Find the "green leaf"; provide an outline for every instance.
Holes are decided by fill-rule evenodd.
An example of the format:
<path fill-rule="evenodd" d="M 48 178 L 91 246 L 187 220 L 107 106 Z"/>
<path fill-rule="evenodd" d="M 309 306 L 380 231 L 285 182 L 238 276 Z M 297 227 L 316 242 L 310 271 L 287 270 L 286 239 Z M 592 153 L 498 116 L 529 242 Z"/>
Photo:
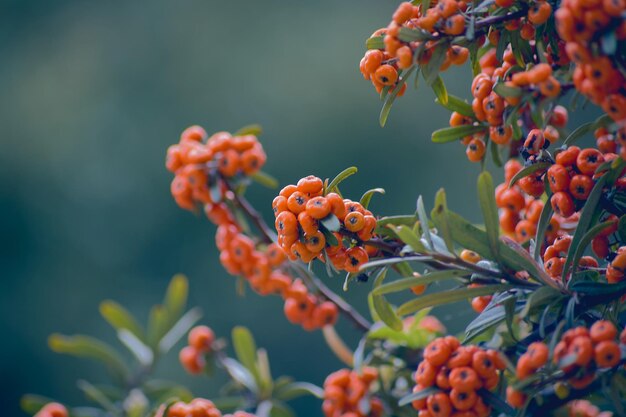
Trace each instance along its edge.
<path fill-rule="evenodd" d="M 147 330 L 147 340 L 149 345 L 154 348 L 157 347 L 160 340 L 167 331 L 168 327 L 167 311 L 165 307 L 161 305 L 156 305 L 152 307 L 149 316 Z"/>
<path fill-rule="evenodd" d="M 103 362 L 117 375 L 126 380 L 128 376 L 127 367 L 117 352 L 107 344 L 97 339 L 85 335 L 66 336 L 58 334 L 53 334 L 48 338 L 48 343 L 50 347 L 54 352 L 93 359 Z"/>
<path fill-rule="evenodd" d="M 260 385 L 260 377 L 257 358 L 257 347 L 254 339 L 250 331 L 246 328 L 242 326 L 236 326 L 232 331 L 232 340 L 234 349 L 238 359 L 252 374 L 259 385 Z"/>
<path fill-rule="evenodd" d="M 414 232 L 410 227 L 403 225 L 396 227 L 390 225 L 390 227 L 404 243 L 410 246 L 412 250 L 419 253 L 423 253 L 428 252 L 418 236 Z"/>
<path fill-rule="evenodd" d="M 35 414 L 48 403 L 53 402 L 53 400 L 49 398 L 37 395 L 30 394 L 26 394 L 21 397 L 20 402 L 20 406 L 23 411 L 28 414 L 34 415 Z"/>
<path fill-rule="evenodd" d="M 466 327 L 464 343 L 468 342 L 502 322 L 505 318 L 506 313 L 504 307 L 500 305 L 490 305 L 481 313 Z"/>
<path fill-rule="evenodd" d="M 397 314 L 402 316 L 416 312 L 424 308 L 436 306 L 455 302 L 485 295 L 492 295 L 499 291 L 503 291 L 514 288 L 512 285 L 500 284 L 498 285 L 489 285 L 472 288 L 463 288 L 445 291 L 437 293 L 420 296 L 401 305 L 397 310 Z"/>
<path fill-rule="evenodd" d="M 504 97 L 519 97 L 523 94 L 523 90 L 518 87 L 508 86 L 503 82 L 498 82 L 494 85 L 493 89 L 499 96 Z"/>
<path fill-rule="evenodd" d="M 377 220 L 377 227 L 380 227 L 390 225 L 398 226 L 403 225 L 411 227 L 416 223 L 417 219 L 416 215 L 399 215 L 397 216 L 389 216 L 383 217 Z"/>
<path fill-rule="evenodd" d="M 437 98 L 437 101 L 445 107 L 448 103 L 449 98 L 447 90 L 442 78 L 438 75 L 435 80 L 431 86 Z"/>
<path fill-rule="evenodd" d="M 453 279 L 466 276 L 470 274 L 470 272 L 461 270 L 444 270 L 432 272 L 418 277 L 407 277 L 388 283 L 380 285 L 372 290 L 372 294 L 379 295 L 404 291 L 418 285 L 426 285 L 431 283 L 449 279 Z"/>
<path fill-rule="evenodd" d="M 615 54 L 617 50 L 618 43 L 615 31 L 615 29 L 604 34 L 601 38 L 601 46 L 602 52 L 606 55 L 611 56 Z M 623 18 L 623 12 L 622 15 Z"/>
<path fill-rule="evenodd" d="M 259 171 L 249 176 L 252 180 L 265 187 L 271 189 L 278 189 L 279 183 L 277 179 L 269 174 L 263 171 Z"/>
<path fill-rule="evenodd" d="M 324 390 L 316 385 L 306 382 L 291 382 L 286 385 L 275 391 L 274 396 L 276 398 L 283 401 L 288 401 L 292 399 L 307 395 L 310 395 L 322 399 L 324 398 Z"/>
<path fill-rule="evenodd" d="M 331 181 L 326 189 L 326 193 L 329 193 L 334 191 L 340 183 L 350 176 L 355 174 L 358 170 L 357 167 L 352 166 L 345 169 L 341 172 Z"/>
<path fill-rule="evenodd" d="M 571 263 L 574 267 L 573 272 L 575 272 L 577 265 L 585 250 L 594 238 L 601 232 L 605 229 L 613 225 L 613 221 L 608 221 L 596 225 L 589 230 L 580 240 L 575 250 Z"/>
<path fill-rule="evenodd" d="M 84 392 L 87 398 L 93 401 L 114 415 L 120 415 L 120 411 L 103 392 L 96 387 L 90 383 L 84 380 L 79 380 L 77 384 L 80 390 Z"/>
<path fill-rule="evenodd" d="M 422 41 L 431 39 L 434 37 L 430 33 L 418 28 L 414 29 L 406 27 L 401 27 L 398 34 L 398 39 L 404 42 Z"/>
<path fill-rule="evenodd" d="M 221 360 L 224 367 L 233 380 L 245 387 L 249 390 L 254 393 L 258 393 L 259 390 L 253 375 L 251 374 L 249 370 L 236 360 L 227 357 Z"/>
<path fill-rule="evenodd" d="M 422 196 L 420 195 L 417 201 L 417 213 L 424 238 L 428 244 L 429 248 L 434 249 L 434 247 L 430 230 L 429 221 L 428 217 L 426 213 L 424 205 Z"/>
<path fill-rule="evenodd" d="M 441 392 L 438 388 L 434 387 L 429 387 L 402 397 L 398 402 L 398 405 L 401 407 L 411 403 L 417 400 L 423 399 L 431 395 Z"/>
<path fill-rule="evenodd" d="M 341 226 L 339 219 L 332 213 L 323 219 L 319 221 L 324 227 L 327 230 L 331 232 L 336 232 L 340 230 Z"/>
<path fill-rule="evenodd" d="M 548 226 L 549 227 L 553 212 L 552 206 L 549 202 L 545 202 L 542 212 L 539 219 L 537 229 L 535 240 L 535 246 L 533 256 L 535 260 L 541 260 L 541 249 Z"/>
<path fill-rule="evenodd" d="M 572 291 L 584 294 L 588 296 L 610 296 L 614 299 L 620 297 L 626 289 L 626 280 L 615 284 L 600 282 L 579 281 L 571 285 Z"/>
<path fill-rule="evenodd" d="M 120 329 L 117 333 L 118 339 L 124 344 L 143 366 L 147 366 L 151 365 L 154 359 L 154 355 L 150 347 L 146 345 L 130 331 L 126 329 Z"/>
<path fill-rule="evenodd" d="M 257 124 L 251 124 L 243 127 L 238 130 L 234 133 L 234 136 L 252 135 L 257 136 L 261 135 L 263 132 L 261 125 Z"/>
<path fill-rule="evenodd" d="M 166 292 L 163 304 L 167 311 L 168 323 L 171 326 L 180 318 L 186 306 L 188 295 L 188 280 L 183 274 L 177 274 L 171 280 Z"/>
<path fill-rule="evenodd" d="M 607 114 L 601 116 L 592 122 L 589 122 L 581 125 L 572 132 L 565 140 L 562 147 L 567 147 L 575 143 L 576 141 L 600 127 L 606 126 L 612 122 L 612 120 Z"/>
<path fill-rule="evenodd" d="M 487 404 L 493 407 L 495 410 L 508 416 L 515 416 L 516 414 L 515 410 L 497 395 L 484 388 L 482 388 L 477 392 Z"/>
<path fill-rule="evenodd" d="M 498 258 L 499 238 L 499 223 L 498 210 L 495 198 L 495 190 L 492 178 L 488 171 L 484 171 L 479 175 L 478 182 L 478 197 L 483 215 L 485 226 L 490 248 L 493 255 L 496 259 Z"/>
<path fill-rule="evenodd" d="M 454 253 L 454 246 L 451 231 L 448 222 L 448 212 L 446 199 L 446 195 L 444 189 L 440 189 L 435 196 L 435 205 L 431 213 L 431 217 L 437 227 L 438 235 L 443 238 L 450 253 Z"/>
<path fill-rule="evenodd" d="M 562 297 L 562 294 L 553 288 L 546 286 L 542 286 L 530 294 L 528 298 L 520 315 L 523 318 L 527 316 L 532 312 L 541 309 L 547 305 Z"/>
<path fill-rule="evenodd" d="M 427 64 L 422 66 L 421 69 L 425 82 L 430 86 L 435 82 L 439 74 L 441 65 L 445 62 L 448 46 L 448 42 L 442 42 L 435 47 L 429 60 Z"/>
<path fill-rule="evenodd" d="M 381 50 L 385 49 L 384 38 L 383 36 L 374 36 L 376 37 L 371 37 L 366 40 L 365 45 L 368 50 L 374 49 L 378 49 Z"/>
<path fill-rule="evenodd" d="M 505 244 L 500 249 L 501 259 L 505 264 L 516 271 L 526 270 L 532 278 L 544 284 L 558 289 L 560 286 L 548 276 L 541 265 L 517 242 L 505 236 L 500 241 Z"/>
<path fill-rule="evenodd" d="M 596 210 L 598 204 L 602 195 L 603 189 L 607 176 L 606 174 L 598 179 L 587 199 L 581 211 L 580 217 L 568 251 L 565 263 L 563 267 L 562 276 L 563 283 L 567 281 L 566 278 L 572 265 L 575 259 L 575 255 L 581 243 L 584 236 L 592 223 Z"/>
<path fill-rule="evenodd" d="M 401 75 L 399 80 L 394 88 L 393 92 L 387 95 L 380 114 L 379 119 L 380 126 L 384 127 L 388 118 L 392 106 L 397 96 L 408 79 L 417 67 L 412 65 L 405 73 Z"/>
<path fill-rule="evenodd" d="M 513 176 L 510 181 L 508 187 L 512 187 L 515 183 L 521 179 L 530 175 L 536 172 L 544 170 L 544 171 L 548 169 L 552 164 L 547 162 L 539 162 L 525 167 Z"/>
<path fill-rule="evenodd" d="M 365 208 L 367 209 L 369 206 L 371 199 L 375 193 L 383 194 L 384 196 L 385 192 L 386 191 L 382 188 L 375 188 L 369 190 L 364 193 L 360 200 L 361 205 Z"/>
<path fill-rule="evenodd" d="M 432 260 L 432 257 L 426 256 L 409 256 L 403 257 L 399 256 L 401 257 L 396 257 L 384 259 L 380 259 L 368 262 L 360 266 L 361 271 L 371 268 L 384 266 L 388 266 L 405 262 L 409 262 L 414 261 L 419 262 Z"/>
<path fill-rule="evenodd" d="M 461 139 L 468 135 L 472 135 L 477 133 L 486 132 L 488 128 L 483 125 L 464 125 L 460 126 L 450 127 L 436 130 L 432 133 L 431 140 L 436 143 L 446 143 Z"/>
<path fill-rule="evenodd" d="M 471 105 L 465 101 L 451 94 L 447 94 L 447 101 L 444 105 L 438 98 L 436 101 L 449 111 L 456 112 L 464 116 L 470 117 L 474 118 L 475 116 Z"/>
<path fill-rule="evenodd" d="M 125 329 L 131 332 L 134 336 L 143 341 L 145 340 L 145 336 L 144 331 L 130 312 L 122 306 L 114 301 L 107 300 L 100 303 L 100 312 L 103 317 L 114 329 L 118 330 Z"/>
<path fill-rule="evenodd" d="M 622 240 L 620 241 L 626 241 L 626 215 L 624 215 L 619 218 L 617 231 L 620 239 Z"/>
<path fill-rule="evenodd" d="M 383 296 L 372 294 L 372 301 L 373 307 L 379 318 L 389 327 L 398 331 L 402 330 L 402 322 L 392 307 Z M 386 270 L 383 270 L 377 277 L 374 283 L 374 288 L 375 288 L 381 285 L 386 275 Z"/>
<path fill-rule="evenodd" d="M 158 343 L 158 349 L 160 353 L 164 354 L 168 352 L 177 342 L 183 338 L 202 316 L 202 310 L 197 307 L 190 310 L 180 318 L 162 338 Z"/>

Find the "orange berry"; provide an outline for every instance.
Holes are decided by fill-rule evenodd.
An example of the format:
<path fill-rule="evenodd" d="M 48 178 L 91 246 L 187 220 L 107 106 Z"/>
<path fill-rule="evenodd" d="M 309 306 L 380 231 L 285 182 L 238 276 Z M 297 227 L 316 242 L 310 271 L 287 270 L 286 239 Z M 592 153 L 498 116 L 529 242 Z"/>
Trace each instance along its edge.
<path fill-rule="evenodd" d="M 576 165 L 582 174 L 593 175 L 598 167 L 604 162 L 604 158 L 602 154 L 596 149 L 592 148 L 588 148 L 581 151 L 578 155 L 576 161 Z"/>
<path fill-rule="evenodd" d="M 205 326 L 197 326 L 192 328 L 188 336 L 188 341 L 189 345 L 193 347 L 199 351 L 209 351 L 213 342 L 215 338 L 214 332 L 209 327 Z"/>
<path fill-rule="evenodd" d="M 526 401 L 526 396 L 523 392 L 515 390 L 513 387 L 509 386 L 506 391 L 506 399 L 508 404 L 515 408 L 522 408 Z"/>
<path fill-rule="evenodd" d="M 429 343 L 425 348 L 423 353 L 424 359 L 431 363 L 434 366 L 440 366 L 446 363 L 452 352 L 450 346 L 443 340 L 445 339 L 438 338 Z"/>
<path fill-rule="evenodd" d="M 355 273 L 359 271 L 361 265 L 365 263 L 370 259 L 367 253 L 361 246 L 356 246 L 345 251 L 347 257 L 344 265 L 344 269 L 348 272 Z"/>
<path fill-rule="evenodd" d="M 398 73 L 396 69 L 392 66 L 387 64 L 383 64 L 377 69 L 374 74 L 374 79 L 379 83 L 384 86 L 389 86 L 393 85 L 397 82 L 398 78 Z"/>
<path fill-rule="evenodd" d="M 287 201 L 289 210 L 296 215 L 306 210 L 307 202 L 308 204 L 309 199 L 306 194 L 300 191 L 297 191 L 290 195 Z"/>
<path fill-rule="evenodd" d="M 618 344 L 612 340 L 602 340 L 595 346 L 594 351 L 594 358 L 596 363 L 598 367 L 603 368 L 608 368 L 616 366 L 620 362 L 621 358 L 621 352 L 620 348 Z"/>
<path fill-rule="evenodd" d="M 365 225 L 365 216 L 361 213 L 357 211 L 348 213 L 345 217 L 344 222 L 346 229 L 352 232 L 357 232 L 361 230 Z"/>
<path fill-rule="evenodd" d="M 466 150 L 466 154 L 468 158 L 471 162 L 477 162 L 481 161 L 484 155 L 486 150 L 484 140 L 477 138 L 473 138 L 469 143 Z"/>
<path fill-rule="evenodd" d="M 568 349 L 568 352 L 576 355 L 575 364 L 581 366 L 586 366 L 591 360 L 594 352 L 592 343 L 590 338 L 586 336 L 578 336 L 572 340 Z"/>
<path fill-rule="evenodd" d="M 435 394 L 431 395 L 427 398 L 427 407 L 429 411 L 433 417 L 449 417 L 452 412 L 452 406 L 448 395 L 442 392 L 440 392 Z"/>
<path fill-rule="evenodd" d="M 617 330 L 615 326 L 610 321 L 606 320 L 597 320 L 591 327 L 589 332 L 591 338 L 593 342 L 597 343 L 601 341 L 608 340 L 615 340 L 617 334 Z"/>
<path fill-rule="evenodd" d="M 474 390 L 479 387 L 480 382 L 477 374 L 475 370 L 468 366 L 463 367 L 455 368 L 450 371 L 449 378 L 450 383 L 451 387 L 464 392 Z"/>
<path fill-rule="evenodd" d="M 555 213 L 563 217 L 568 217 L 575 213 L 575 206 L 571 196 L 568 193 L 560 191 L 552 195 L 550 202 Z"/>
<path fill-rule="evenodd" d="M 306 204 L 306 211 L 309 215 L 315 219 L 322 219 L 326 217 L 330 214 L 331 210 L 331 205 L 325 197 L 318 196 L 310 199 Z"/>
<path fill-rule="evenodd" d="M 181 363 L 187 372 L 191 374 L 197 374 L 201 373 L 205 365 L 205 361 L 203 356 L 197 349 L 192 346 L 187 346 L 180 350 L 179 359 Z"/>

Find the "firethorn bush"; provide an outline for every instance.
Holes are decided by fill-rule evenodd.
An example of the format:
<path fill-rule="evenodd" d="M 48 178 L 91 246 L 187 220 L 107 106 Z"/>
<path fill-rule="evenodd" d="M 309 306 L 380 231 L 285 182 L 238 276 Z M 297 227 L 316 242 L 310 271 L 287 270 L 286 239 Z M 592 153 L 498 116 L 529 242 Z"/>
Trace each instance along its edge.
<path fill-rule="evenodd" d="M 384 189 L 370 188 L 359 198 L 342 194 L 340 184 L 358 170 L 352 166 L 330 179 L 319 173 L 305 173 L 281 188 L 263 169 L 267 157 L 259 138 L 262 129 L 253 124 L 234 133 L 220 132 L 209 135 L 201 126 L 188 127 L 167 151 L 166 167 L 173 175 L 171 194 L 181 209 L 203 213 L 215 227 L 215 246 L 224 269 L 237 280 L 240 291 L 247 286 L 258 295 L 280 298 L 287 321 L 307 331 L 320 330 L 329 347 L 345 365 L 322 381 L 296 382 L 287 376 L 272 378 L 267 351 L 257 347 L 250 331 L 242 327 L 233 329 L 230 341 L 201 324 L 197 307 L 185 312 L 188 284 L 183 276 L 173 278 L 162 304 L 153 308 L 145 327 L 117 302 L 105 301 L 99 310 L 136 362 L 129 366 L 115 348 L 89 336 L 50 336 L 51 349 L 104 362 L 116 387 L 78 382 L 92 406 L 69 407 L 39 396 L 24 396 L 23 408 L 38 417 L 96 416 L 160 417 L 291 416 L 288 401 L 303 394 L 320 398 L 320 409 L 313 414 L 329 417 L 467 417 L 564 415 L 577 416 L 624 415 L 626 336 L 623 302 L 626 290 L 626 0 L 421 0 L 401 3 L 368 38 L 360 70 L 383 100 L 380 123 L 386 124 L 394 100 L 408 92 L 409 81 L 432 88 L 438 103 L 450 112 L 449 125 L 432 133 L 434 143 L 461 142 L 469 161 L 481 164 L 475 197 L 467 200 L 481 207 L 483 222 L 475 225 L 447 206 L 445 190 L 437 192 L 429 212 L 421 195 L 408 214 L 375 213 L 369 209 L 370 200 Z M 210 399 L 196 398 L 184 386 L 152 378 L 154 364 L 186 337 L 186 345 L 179 350 L 180 365 L 191 374 L 209 376 L 220 370 L 231 379 L 220 395 Z M 452 336 L 430 311 L 432 307 L 468 301 L 475 313 L 464 332 Z M 358 283 L 369 286 L 369 320 L 324 283 L 340 274 L 345 292 Z M 472 72 L 473 80 L 462 98 L 447 93 L 443 73 L 453 64 Z M 255 182 L 274 190 L 261 210 L 252 207 L 244 193 Z M 363 333 L 355 347 L 345 343 L 334 327 L 337 320 L 347 320 Z M 579 106 L 594 106 L 602 115 L 589 123 L 573 125 L 568 112 Z M 487 165 L 502 169 L 504 181 L 496 186 Z"/>

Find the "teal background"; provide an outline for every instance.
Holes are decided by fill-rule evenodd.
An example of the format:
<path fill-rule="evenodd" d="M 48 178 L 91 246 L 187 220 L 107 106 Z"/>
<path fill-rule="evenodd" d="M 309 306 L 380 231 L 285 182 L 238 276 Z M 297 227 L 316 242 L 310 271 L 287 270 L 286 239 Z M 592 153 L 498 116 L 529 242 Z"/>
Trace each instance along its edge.
<path fill-rule="evenodd" d="M 150 305 L 159 301 L 170 276 L 181 271 L 191 279 L 191 303 L 204 308 L 204 322 L 226 337 L 234 325 L 243 324 L 254 330 L 260 346 L 268 348 L 274 375 L 288 374 L 320 385 L 328 373 L 342 367 L 325 346 L 320 333 L 307 333 L 285 321 L 280 300 L 247 293 L 245 300 L 236 296 L 235 281 L 221 269 L 214 243 L 214 227 L 203 218 L 178 209 L 168 193 L 171 174 L 164 169 L 164 152 L 188 124 L 202 124 L 208 131 L 233 130 L 252 122 L 264 125 L 263 143 L 269 158 L 265 169 L 287 185 L 308 174 L 330 177 L 349 165 L 359 166 L 359 173 L 344 184 L 344 193 L 357 199 L 367 188 L 384 187 L 388 194 L 375 197 L 371 208 L 381 215 L 413 212 L 417 196 L 422 193 L 429 206 L 438 187 L 447 188 L 450 206 L 478 221 L 474 188 L 479 166 L 467 162 L 461 144 L 437 145 L 430 143 L 430 131 L 446 125 L 449 113 L 434 103 L 433 93 L 423 85 L 397 101 L 384 130 L 377 123 L 381 104 L 371 85 L 357 71 L 365 38 L 377 28 L 387 24 L 396 2 L 329 1 L 266 1 L 150 0 L 71 1 L 3 0 L 0 4 L 0 311 L 0 403 L 6 416 L 20 415 L 17 406 L 20 394 L 33 391 L 75 405 L 87 403 L 74 384 L 79 377 L 96 383 L 107 380 L 102 368 L 88 361 L 57 355 L 48 350 L 45 339 L 52 332 L 92 334 L 116 343 L 113 332 L 98 314 L 98 302 L 108 298 L 119 301 L 144 320 Z M 213 397 L 222 381 L 187 377 L 173 354 L 159 365 L 158 374 L 187 383 L 199 395 Z M 450 91 L 467 97 L 470 74 L 453 68 L 445 76 Z M 258 187 L 251 190 L 250 199 L 268 216 L 275 191 Z M 459 329 L 469 308 L 464 304 L 441 315 L 454 331 Z M 320 416 L 319 402 L 304 400 L 294 404 L 300 416 Z M 362 309 L 369 284 L 355 285 L 346 296 Z M 359 336 L 344 319 L 338 328 L 353 346 Z M 325 278 L 338 292 L 342 277 Z"/>

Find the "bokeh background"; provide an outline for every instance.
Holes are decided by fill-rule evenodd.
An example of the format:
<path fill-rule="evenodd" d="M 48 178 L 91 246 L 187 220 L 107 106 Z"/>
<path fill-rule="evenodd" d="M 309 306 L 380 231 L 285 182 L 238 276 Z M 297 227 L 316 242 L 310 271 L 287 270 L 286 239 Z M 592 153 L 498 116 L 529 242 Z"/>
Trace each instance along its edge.
<path fill-rule="evenodd" d="M 252 328 L 260 344 L 269 350 L 274 375 L 286 374 L 321 385 L 326 375 L 342 366 L 327 349 L 319 333 L 307 333 L 285 321 L 278 298 L 261 298 L 249 292 L 244 300 L 236 296 L 235 281 L 220 268 L 213 238 L 214 228 L 203 218 L 178 209 L 168 194 L 171 175 L 164 168 L 165 148 L 178 140 L 179 131 L 191 124 L 201 124 L 210 131 L 233 130 L 250 123 L 261 123 L 265 130 L 262 140 L 269 158 L 265 169 L 285 184 L 312 173 L 329 178 L 350 164 L 360 167 L 359 174 L 345 183 L 344 192 L 356 198 L 369 187 L 384 187 L 388 194 L 374 198 L 373 209 L 382 215 L 413 212 L 417 195 L 422 194 L 430 205 L 439 186 L 448 189 L 449 205 L 478 221 L 474 192 L 478 166 L 467 163 L 461 145 L 431 145 L 429 132 L 447 124 L 448 112 L 435 104 L 432 92 L 424 87 L 397 101 L 385 129 L 377 124 L 381 104 L 371 86 L 357 71 L 367 35 L 387 22 L 397 3 L 328 0 L 308 1 L 110 0 L 5 0 L 0 3 L 0 335 L 0 401 L 3 416 L 19 416 L 18 399 L 24 392 L 34 392 L 78 405 L 86 402 L 74 384 L 78 377 L 99 383 L 107 378 L 101 367 L 90 362 L 54 354 L 47 348 L 46 339 L 51 332 L 94 334 L 115 343 L 113 332 L 98 314 L 98 303 L 105 298 L 116 299 L 145 320 L 149 306 L 159 301 L 170 276 L 181 271 L 191 279 L 191 302 L 204 308 L 204 321 L 225 337 L 236 323 Z M 223 380 L 192 379 L 183 373 L 174 354 L 162 361 L 157 373 L 185 382 L 196 394 L 211 397 Z M 446 77 L 449 90 L 467 97 L 469 74 L 452 69 Z M 275 191 L 259 188 L 252 189 L 250 199 L 268 215 Z M 463 324 L 468 307 L 464 305 L 441 314 L 453 331 Z M 294 404 L 301 417 L 321 415 L 318 402 L 305 399 Z M 355 285 L 346 297 L 362 307 L 370 284 Z M 339 327 L 351 344 L 359 337 L 345 321 Z M 339 291 L 341 277 L 326 280 Z"/>

